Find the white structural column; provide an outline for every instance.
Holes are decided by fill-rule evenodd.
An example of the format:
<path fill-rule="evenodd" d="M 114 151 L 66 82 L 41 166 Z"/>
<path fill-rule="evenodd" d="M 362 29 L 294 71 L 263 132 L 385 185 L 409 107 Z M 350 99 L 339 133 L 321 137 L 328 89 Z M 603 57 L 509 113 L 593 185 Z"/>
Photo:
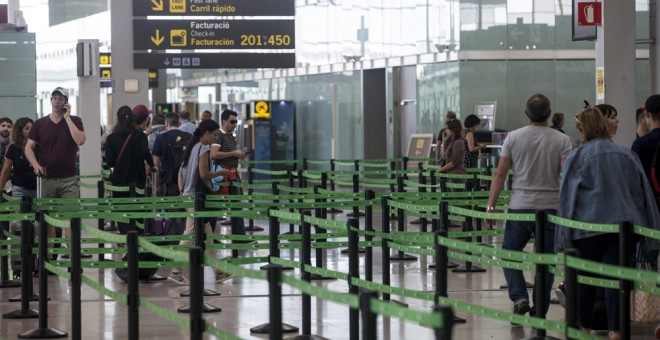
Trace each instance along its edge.
<path fill-rule="evenodd" d="M 80 175 L 97 175 L 101 173 L 101 135 L 99 127 L 100 125 L 100 91 L 99 84 L 100 78 L 97 71 L 93 74 L 88 76 L 79 77 L 79 93 L 77 107 L 73 109 L 82 120 L 84 125 L 86 137 L 86 141 L 84 145 L 80 147 L 79 158 L 80 156 Z M 99 40 L 79 40 L 79 42 L 91 44 L 89 52 L 91 68 L 98 70 L 99 66 Z M 98 196 L 97 190 L 80 187 L 80 194 L 82 198 L 94 198 Z M 84 180 L 85 182 L 92 183 L 96 181 L 96 180 Z"/>
<path fill-rule="evenodd" d="M 139 104 L 143 104 L 149 107 L 148 98 L 148 69 L 133 69 L 133 23 L 132 6 L 124 1 L 108 1 L 110 9 L 111 19 L 112 73 L 113 86 L 112 109 L 110 113 L 114 118 L 119 107 L 126 105 L 133 107 Z M 126 88 L 126 85 L 134 85 L 137 81 L 137 89 Z"/>
<path fill-rule="evenodd" d="M 635 138 L 635 108 L 641 104 L 635 102 L 636 88 L 635 59 L 636 46 L 635 41 L 635 1 L 603 0 L 603 26 L 598 27 L 598 36 L 596 44 L 596 68 L 602 67 L 604 71 L 604 98 L 597 98 L 597 103 L 606 103 L 614 106 L 618 110 L 619 122 L 618 131 L 614 139 L 616 143 L 626 146 L 630 146 Z"/>

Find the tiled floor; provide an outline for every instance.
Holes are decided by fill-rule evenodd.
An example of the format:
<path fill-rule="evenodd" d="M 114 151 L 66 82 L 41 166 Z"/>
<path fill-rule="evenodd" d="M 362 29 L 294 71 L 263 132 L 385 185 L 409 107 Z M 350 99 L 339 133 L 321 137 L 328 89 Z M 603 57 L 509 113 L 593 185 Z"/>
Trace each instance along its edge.
<path fill-rule="evenodd" d="M 206 287 L 220 292 L 222 296 L 205 298 L 206 302 L 222 308 L 222 312 L 203 315 L 208 323 L 245 339 L 267 339 L 267 335 L 250 335 L 250 328 L 268 322 L 268 288 L 265 281 L 240 278 L 234 278 L 222 284 L 215 284 L 212 280 L 212 270 L 206 268 Z M 83 284 L 82 293 L 82 323 L 83 339 L 127 339 L 127 308 L 124 304 L 108 299 Z M 511 305 L 506 291 L 498 288 L 504 281 L 501 269 L 488 268 L 488 272 L 467 274 L 449 273 L 449 296 L 460 300 L 509 312 Z M 454 339 L 522 339 L 533 335 L 532 329 L 525 327 L 512 327 L 509 323 L 458 312 L 468 322 L 454 326 Z M 348 307 L 326 302 L 312 298 L 312 333 L 332 339 L 349 339 Z M 416 261 L 393 263 L 391 273 L 391 285 L 429 291 L 434 291 L 434 271 L 426 268 L 432 259 L 423 257 Z M 61 278 L 49 276 L 49 326 L 66 331 L 70 330 L 69 282 Z M 172 311 L 187 304 L 188 300 L 178 295 L 189 288 L 166 281 L 140 284 L 140 296 Z M 140 339 L 187 339 L 189 332 L 142 309 L 140 315 Z M 378 317 L 378 339 L 433 339 L 432 331 L 415 324 L 387 318 Z M 300 292 L 283 285 L 283 319 L 285 323 L 300 327 L 302 318 Z M 37 319 L 17 320 L 0 319 L 0 339 L 15 339 L 17 334 L 38 327 Z M 101 283 L 107 288 L 126 293 L 126 285 L 119 280 L 111 270 L 85 269 L 85 275 Z M 325 257 L 329 269 L 348 272 L 348 258 L 334 249 L 326 251 Z M 8 298 L 20 294 L 20 288 L 2 288 L 0 292 L 0 313 L 5 313 L 18 309 L 21 304 L 14 302 L 7 302 Z M 634 339 L 652 339 L 653 325 L 633 325 Z M 334 291 L 347 292 L 348 288 L 345 281 L 316 281 Z M 374 249 L 374 281 L 381 282 L 380 250 Z M 432 303 L 413 299 L 400 299 L 416 309 L 430 310 Z M 551 305 L 548 318 L 554 320 L 563 320 L 564 310 L 558 305 Z M 267 256 L 267 250 L 241 252 L 246 256 Z M 282 258 L 297 259 L 297 252 L 282 251 Z M 170 271 L 162 268 L 159 273 L 165 277 Z M 552 336 L 563 339 L 563 335 L 550 332 Z M 218 256 L 228 256 L 229 252 L 219 252 Z M 298 270 L 286 274 L 299 276 Z M 526 274 L 528 281 L 532 282 L 532 274 Z M 33 302 L 30 307 L 37 308 L 37 303 Z M 249 265 L 255 269 L 259 265 Z"/>

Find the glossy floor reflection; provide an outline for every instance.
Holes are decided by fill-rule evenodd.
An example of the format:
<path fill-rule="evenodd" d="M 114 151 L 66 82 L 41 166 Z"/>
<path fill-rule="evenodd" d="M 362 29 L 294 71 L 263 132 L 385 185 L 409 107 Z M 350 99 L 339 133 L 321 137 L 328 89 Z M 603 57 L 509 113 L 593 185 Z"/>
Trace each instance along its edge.
<path fill-rule="evenodd" d="M 250 335 L 250 328 L 268 322 L 268 287 L 265 281 L 241 278 L 233 278 L 221 284 L 214 284 L 211 268 L 205 270 L 206 288 L 213 289 L 221 293 L 220 297 L 206 297 L 205 302 L 222 308 L 222 312 L 204 315 L 205 320 L 212 325 L 245 339 L 268 339 L 267 335 Z M 83 284 L 82 291 L 82 321 L 83 339 L 127 339 L 127 308 L 125 304 L 110 299 Z M 487 307 L 508 311 L 512 308 L 506 291 L 498 288 L 505 281 L 501 269 L 488 267 L 485 273 L 449 273 L 448 289 L 450 297 Z M 466 318 L 468 322 L 454 326 L 454 339 L 522 339 L 533 335 L 533 329 L 526 327 L 512 327 L 509 323 L 459 312 L 459 316 Z M 312 297 L 312 333 L 332 339 L 349 339 L 348 308 L 334 303 L 320 301 Z M 422 257 L 416 261 L 393 263 L 391 267 L 391 285 L 399 287 L 431 291 L 435 290 L 435 271 L 427 269 L 432 261 L 431 257 Z M 49 305 L 48 326 L 69 332 L 70 328 L 69 282 L 57 277 L 49 276 Z M 172 311 L 189 304 L 187 298 L 179 297 L 180 293 L 188 290 L 188 286 L 181 286 L 169 281 L 159 281 L 139 284 L 141 297 Z M 188 339 L 188 331 L 141 309 L 140 316 L 140 339 Z M 387 340 L 408 339 L 433 339 L 432 331 L 415 324 L 387 318 L 378 317 L 378 338 Z M 284 284 L 283 289 L 283 322 L 300 327 L 302 318 L 300 293 Z M 37 327 L 38 319 L 16 320 L 0 319 L 0 339 L 15 339 L 18 334 Z M 118 279 L 110 269 L 85 269 L 85 275 L 112 290 L 125 293 L 127 286 Z M 326 268 L 348 273 L 348 258 L 337 249 L 325 251 Z M 8 302 L 8 298 L 20 294 L 20 288 L 0 288 L 0 312 L 4 314 L 19 308 L 21 303 Z M 634 339 L 651 339 L 655 325 L 633 325 Z M 314 281 L 337 292 L 348 292 L 348 287 L 345 281 Z M 375 249 L 373 274 L 375 282 L 381 282 L 381 273 L 380 249 Z M 398 299 L 416 309 L 430 310 L 433 305 L 429 302 L 412 299 Z M 547 318 L 554 320 L 563 320 L 564 310 L 558 305 L 552 304 Z M 254 251 L 242 251 L 240 256 L 267 256 L 267 250 Z M 282 258 L 298 260 L 298 252 L 282 250 Z M 286 275 L 300 276 L 299 270 L 287 271 Z M 169 273 L 169 269 L 160 269 L 159 274 L 166 277 Z M 548 332 L 552 336 L 563 339 L 563 334 Z M 229 256 L 231 252 L 223 251 L 218 256 Z M 498 246 L 500 239 L 488 240 Z M 418 226 L 410 225 L 409 230 L 418 230 Z M 526 277 L 530 283 L 533 279 L 529 272 Z M 38 304 L 32 301 L 31 308 L 37 308 Z M 335 217 L 341 219 L 347 218 L 342 214 Z M 228 232 L 227 227 L 221 227 L 222 232 Z M 264 223 L 257 223 L 264 228 L 268 229 Z M 361 276 L 365 270 L 361 265 Z M 35 278 L 35 289 L 39 286 Z M 208 340 L 216 338 L 207 335 Z M 260 265 L 250 265 L 251 269 Z M 381 222 L 375 221 L 376 227 Z"/>

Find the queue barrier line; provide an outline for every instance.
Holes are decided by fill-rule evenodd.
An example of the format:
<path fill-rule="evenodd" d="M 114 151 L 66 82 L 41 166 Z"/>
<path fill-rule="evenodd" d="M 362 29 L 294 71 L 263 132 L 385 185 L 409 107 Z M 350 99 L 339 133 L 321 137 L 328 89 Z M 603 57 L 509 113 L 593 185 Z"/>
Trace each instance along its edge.
<path fill-rule="evenodd" d="M 106 204 L 131 204 L 139 203 L 143 204 L 152 203 L 175 202 L 194 202 L 194 197 L 188 196 L 164 196 L 160 197 L 133 197 L 111 198 L 37 198 L 33 199 L 33 205 L 38 206 L 46 204 L 59 204 L 63 205 L 72 204 L 97 204 L 101 203 Z M 34 210 L 40 210 L 39 208 Z"/>
<path fill-rule="evenodd" d="M 98 187 L 98 183 L 89 183 L 79 180 L 78 183 L 79 186 L 82 187 L 90 189 L 97 189 Z"/>
<path fill-rule="evenodd" d="M 28 220 L 32 221 L 36 218 L 34 213 L 10 213 L 8 214 L 0 214 L 0 221 L 6 221 L 8 222 L 20 220 Z"/>
<path fill-rule="evenodd" d="M 371 162 L 359 161 L 359 165 L 363 167 L 364 168 L 384 168 L 389 169 L 390 164 L 387 162 Z"/>
<path fill-rule="evenodd" d="M 518 251 L 514 251 L 492 248 L 488 246 L 484 246 L 438 236 L 438 243 L 449 248 L 455 249 L 463 251 L 482 254 L 482 255 L 495 256 L 502 259 L 523 262 L 531 262 L 537 264 L 543 264 L 552 265 L 563 264 L 563 255 L 553 254 L 535 254 Z"/>
<path fill-rule="evenodd" d="M 660 231 L 659 231 L 645 227 L 636 225 L 634 225 L 633 228 L 633 232 L 638 235 L 659 240 L 660 240 Z"/>
<path fill-rule="evenodd" d="M 529 316 L 525 316 L 472 304 L 451 298 L 439 297 L 439 303 L 450 305 L 456 309 L 476 315 L 482 316 L 507 322 L 512 322 L 527 326 L 554 331 L 564 332 L 565 326 L 562 322 L 537 318 Z M 420 291 L 404 288 L 388 286 L 378 283 L 352 277 L 351 283 L 361 288 L 365 288 L 387 294 L 430 301 L 432 301 L 436 298 L 434 292 Z"/>
<path fill-rule="evenodd" d="M 426 312 L 412 309 L 406 306 L 399 305 L 395 303 L 375 299 L 371 298 L 369 307 L 370 311 L 379 315 L 393 317 L 417 323 L 423 326 L 430 327 L 440 328 L 444 326 L 444 323 L 441 315 L 433 312 Z"/>
<path fill-rule="evenodd" d="M 249 170 L 253 173 L 258 174 L 262 174 L 274 176 L 287 176 L 289 172 L 289 170 L 276 170 L 264 169 L 253 167 Z"/>
<path fill-rule="evenodd" d="M 304 281 L 292 277 L 287 275 L 282 275 L 282 282 L 302 292 L 311 296 L 314 296 L 323 300 L 330 301 L 347 306 L 353 309 L 359 309 L 359 300 L 357 296 L 349 293 L 340 293 L 331 291 L 321 286 L 317 286 Z"/>
<path fill-rule="evenodd" d="M 326 165 L 330 166 L 331 160 L 312 160 L 308 159 L 305 161 L 309 164 L 316 165 Z"/>
<path fill-rule="evenodd" d="M 660 284 L 660 273 L 647 271 L 641 271 L 635 268 L 625 268 L 614 265 L 605 264 L 593 261 L 578 258 L 571 256 L 566 256 L 566 265 L 572 268 L 588 272 L 593 274 L 597 274 L 624 280 L 630 280 L 638 282 L 643 282 L 647 283 Z M 559 254 L 556 256 L 560 257 Z"/>
<path fill-rule="evenodd" d="M 529 214 L 507 213 L 491 213 L 468 209 L 450 205 L 448 208 L 448 213 L 458 214 L 463 216 L 483 219 L 496 220 L 521 221 L 526 221 L 531 222 L 535 221 L 535 214 Z"/>
<path fill-rule="evenodd" d="M 617 280 L 598 278 L 590 276 L 580 275 L 578 277 L 578 283 L 599 287 L 611 289 L 619 289 L 619 281 Z M 559 267 L 548 266 L 548 271 L 554 274 L 556 278 L 564 278 L 565 274 L 564 270 Z"/>
<path fill-rule="evenodd" d="M 312 188 L 303 188 L 295 187 L 284 185 L 278 185 L 277 188 L 278 190 L 283 191 L 290 192 L 288 193 L 305 194 L 314 193 L 314 189 Z M 301 199 L 300 195 L 299 197 L 295 199 Z"/>
<path fill-rule="evenodd" d="M 576 221 L 565 218 L 560 217 L 552 214 L 547 214 L 547 221 L 554 224 L 575 229 L 583 230 L 588 231 L 606 233 L 619 233 L 619 224 L 609 224 L 591 223 Z"/>
<path fill-rule="evenodd" d="M 272 183 L 288 183 L 288 179 L 287 178 L 283 178 L 281 179 L 256 179 L 252 180 L 253 184 L 262 184 L 267 183 L 272 185 Z"/>

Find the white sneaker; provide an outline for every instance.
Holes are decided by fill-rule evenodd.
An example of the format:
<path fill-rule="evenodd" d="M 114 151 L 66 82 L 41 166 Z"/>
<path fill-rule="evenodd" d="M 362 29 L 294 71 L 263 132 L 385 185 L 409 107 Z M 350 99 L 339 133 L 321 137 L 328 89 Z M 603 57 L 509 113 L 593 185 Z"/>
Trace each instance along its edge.
<path fill-rule="evenodd" d="M 215 273 L 215 277 L 216 283 L 221 283 L 230 279 L 234 277 L 234 276 L 226 272 L 218 271 L 216 272 Z"/>
<path fill-rule="evenodd" d="M 189 280 L 184 276 L 182 272 L 178 272 L 172 271 L 171 272 L 167 279 L 170 281 L 174 282 L 181 285 L 187 285 L 189 284 Z"/>

